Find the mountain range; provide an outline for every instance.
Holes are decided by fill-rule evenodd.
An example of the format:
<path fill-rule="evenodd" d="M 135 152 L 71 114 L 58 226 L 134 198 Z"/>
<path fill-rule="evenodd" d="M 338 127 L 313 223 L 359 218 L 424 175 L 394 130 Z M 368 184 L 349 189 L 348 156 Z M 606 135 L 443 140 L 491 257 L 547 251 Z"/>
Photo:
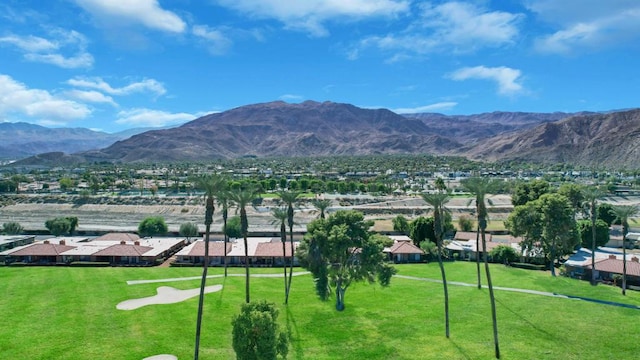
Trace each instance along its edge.
<path fill-rule="evenodd" d="M 175 128 L 146 131 L 121 140 L 102 148 L 68 155 L 62 153 L 44 154 L 24 160 L 24 164 L 63 163 L 88 161 L 131 162 L 201 161 L 248 156 L 312 156 L 423 153 L 466 156 L 473 159 L 492 161 L 511 160 L 544 163 L 568 162 L 577 165 L 608 167 L 640 167 L 640 109 L 603 113 L 545 113 L 497 112 L 474 115 L 412 114 L 401 115 L 386 109 L 365 109 L 348 104 L 307 101 L 296 105 L 277 101 L 239 107 L 224 112 L 207 115 Z"/>

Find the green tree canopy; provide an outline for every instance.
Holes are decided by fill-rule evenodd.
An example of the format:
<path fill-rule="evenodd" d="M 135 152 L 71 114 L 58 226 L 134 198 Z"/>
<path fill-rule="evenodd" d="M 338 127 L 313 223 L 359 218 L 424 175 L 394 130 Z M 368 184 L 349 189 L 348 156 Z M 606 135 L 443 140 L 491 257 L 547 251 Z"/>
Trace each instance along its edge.
<path fill-rule="evenodd" d="M 531 181 L 526 182 L 522 182 L 516 185 L 513 191 L 512 196 L 512 204 L 515 206 L 523 205 L 530 201 L 534 201 L 544 194 L 549 193 L 550 189 L 549 183 L 543 180 L 536 179 Z"/>
<path fill-rule="evenodd" d="M 4 223 L 2 229 L 2 233 L 6 234 L 7 235 L 14 235 L 21 234 L 24 229 L 23 228 L 18 222 L 6 222 L 8 223 Z"/>
<path fill-rule="evenodd" d="M 57 218 L 49 219 L 45 221 L 45 227 L 49 230 L 51 234 L 57 237 L 58 236 L 69 233 L 71 228 L 71 224 L 68 218 L 62 217 Z"/>
<path fill-rule="evenodd" d="M 189 242 L 190 237 L 195 237 L 199 235 L 199 229 L 197 224 L 189 222 L 189 223 L 182 223 L 179 229 L 179 234 L 182 236 L 186 237 Z"/>
<path fill-rule="evenodd" d="M 147 236 L 151 237 L 159 235 L 165 235 L 168 231 L 168 227 L 165 222 L 164 218 L 159 216 L 152 217 L 147 217 L 141 221 L 138 227 L 138 231 L 141 236 L 147 237 Z"/>
<path fill-rule="evenodd" d="M 315 220 L 308 224 L 307 233 L 300 245 L 297 254 L 302 266 L 312 272 L 316 286 L 316 291 L 321 299 L 328 299 L 330 288 L 335 288 L 336 304 L 336 309 L 341 312 L 345 307 L 344 300 L 345 292 L 352 283 L 366 280 L 372 283 L 376 278 L 382 286 L 387 286 L 396 270 L 385 263 L 384 242 L 380 237 L 373 236 L 369 229 L 373 223 L 369 221 L 365 221 L 362 213 L 355 211 L 348 211 L 340 210 L 325 219 Z"/>
<path fill-rule="evenodd" d="M 561 256 L 571 253 L 579 242 L 579 238 L 576 229 L 573 208 L 566 197 L 558 194 L 545 194 L 535 201 L 535 206 L 542 216 L 542 245 L 543 251 L 550 262 L 551 275 L 555 276 L 555 271 L 554 262 Z"/>
<path fill-rule="evenodd" d="M 232 346 L 236 354 L 236 359 L 241 360 L 275 360 L 279 354 L 285 360 L 288 354 L 289 338 L 286 332 L 280 329 L 277 321 L 278 315 L 278 311 L 273 303 L 269 303 L 265 301 L 253 302 L 243 304 L 241 308 L 241 313 L 232 319 Z"/>
<path fill-rule="evenodd" d="M 592 248 L 592 225 L 591 220 L 584 219 L 577 221 L 577 227 L 581 242 L 581 246 L 587 248 Z M 610 238 L 609 227 L 605 221 L 598 219 L 596 222 L 596 247 L 604 246 L 607 242 L 608 244 Z"/>
<path fill-rule="evenodd" d="M 240 238 L 242 237 L 242 233 L 241 222 L 240 216 L 231 216 L 227 221 L 227 223 L 223 230 L 224 233 L 230 238 Z"/>
<path fill-rule="evenodd" d="M 460 216 L 458 220 L 458 226 L 459 230 L 465 232 L 469 232 L 474 231 L 474 223 L 473 219 L 467 216 Z"/>
<path fill-rule="evenodd" d="M 409 227 L 409 236 L 413 241 L 416 246 L 420 246 L 423 241 L 427 240 L 435 243 L 436 239 L 434 229 L 434 221 L 433 217 L 427 217 L 421 216 L 410 222 Z"/>
<path fill-rule="evenodd" d="M 392 219 L 393 229 L 395 231 L 400 232 L 405 234 L 409 233 L 410 229 L 409 223 L 407 219 L 402 215 L 398 215 Z"/>
<path fill-rule="evenodd" d="M 616 215 L 614 209 L 612 205 L 608 203 L 599 203 L 597 207 L 597 218 L 603 220 L 609 226 L 610 226 L 616 222 Z"/>
<path fill-rule="evenodd" d="M 510 246 L 506 245 L 499 245 L 490 251 L 490 255 L 494 261 L 500 262 L 506 264 L 517 261 L 518 259 L 518 255 L 515 249 Z"/>

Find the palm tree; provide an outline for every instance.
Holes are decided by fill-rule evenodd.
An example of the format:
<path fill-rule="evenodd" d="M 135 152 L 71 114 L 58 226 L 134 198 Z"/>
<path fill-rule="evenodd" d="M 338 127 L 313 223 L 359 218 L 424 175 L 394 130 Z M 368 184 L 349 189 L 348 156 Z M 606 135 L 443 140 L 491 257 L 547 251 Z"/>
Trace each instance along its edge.
<path fill-rule="evenodd" d="M 302 192 L 296 191 L 290 191 L 280 190 L 277 194 L 280 198 L 287 206 L 287 223 L 289 227 L 290 243 L 291 251 L 292 255 L 290 263 L 289 273 L 288 284 L 286 291 L 285 300 L 285 305 L 288 304 L 288 299 L 291 287 L 292 274 L 293 268 L 293 261 L 294 247 L 293 236 L 294 214 L 294 206 Z"/>
<path fill-rule="evenodd" d="M 486 241 L 485 232 L 487 225 L 488 212 L 485 203 L 485 195 L 494 190 L 496 183 L 487 178 L 474 177 L 465 179 L 461 182 L 463 187 L 468 191 L 475 195 L 477 220 L 478 225 L 482 241 L 484 263 L 491 304 L 494 341 L 495 356 L 498 360 L 500 356 L 495 300 L 490 273 L 488 262 L 488 254 L 486 246 Z"/>
<path fill-rule="evenodd" d="M 285 289 L 285 301 L 286 299 L 286 295 L 288 291 L 287 274 L 287 270 L 285 258 L 286 256 L 286 242 L 287 238 L 286 233 L 286 222 L 288 217 L 287 212 L 285 208 L 272 208 L 272 214 L 273 218 L 272 225 L 280 225 L 280 235 L 282 244 L 283 256 L 284 285 Z"/>
<path fill-rule="evenodd" d="M 223 229 L 224 237 L 224 275 L 226 278 L 228 274 L 227 267 L 227 246 L 229 238 L 226 231 L 227 226 L 228 214 L 228 210 L 232 203 L 230 199 L 230 193 L 227 188 L 225 191 L 221 191 L 218 195 L 217 199 L 219 204 L 222 208 Z"/>
<path fill-rule="evenodd" d="M 596 245 L 596 232 L 597 210 L 597 200 L 604 195 L 597 187 L 588 187 L 583 189 L 583 192 L 585 199 L 589 205 L 589 210 L 592 229 L 591 263 L 592 272 L 591 283 L 592 285 L 596 285 L 595 257 Z"/>
<path fill-rule="evenodd" d="M 636 206 L 628 205 L 620 205 L 612 207 L 615 214 L 617 220 L 619 220 L 622 226 L 623 252 L 623 266 L 622 289 L 622 295 L 626 295 L 626 237 L 628 233 L 629 228 L 629 224 L 628 222 L 630 218 L 638 214 L 640 209 Z M 593 270 L 595 271 L 595 267 Z"/>
<path fill-rule="evenodd" d="M 245 270 L 246 276 L 245 285 L 246 303 L 250 302 L 249 266 L 248 249 L 248 243 L 247 239 L 248 235 L 248 220 L 246 210 L 247 205 L 251 205 L 256 196 L 256 190 L 252 187 L 248 187 L 246 188 L 240 188 L 231 193 L 230 199 L 234 201 L 240 210 L 241 228 L 241 232 L 243 236 L 245 252 Z"/>
<path fill-rule="evenodd" d="M 312 204 L 317 210 L 320 214 L 319 216 L 321 219 L 325 219 L 325 213 L 327 208 L 331 206 L 331 200 L 327 199 L 313 199 L 311 202 Z"/>
<path fill-rule="evenodd" d="M 442 259 L 442 239 L 444 232 L 444 213 L 448 211 L 444 206 L 450 199 L 448 193 L 440 192 L 439 193 L 429 194 L 422 194 L 423 200 L 434 208 L 434 232 L 436 239 L 438 260 L 442 278 L 445 303 L 445 330 L 446 336 L 448 339 L 450 335 L 449 318 L 449 303 L 447 283 L 445 273 L 445 271 Z"/>
<path fill-rule="evenodd" d="M 206 199 L 205 214 L 205 249 L 201 282 L 199 297 L 196 332 L 195 348 L 194 359 L 198 359 L 199 354 L 200 336 L 203 311 L 204 293 L 209 263 L 209 253 L 210 231 L 211 225 L 213 221 L 213 215 L 215 210 L 214 203 L 214 198 L 221 188 L 224 181 L 222 177 L 218 175 L 203 175 L 194 179 L 196 187 L 204 191 L 204 195 Z"/>

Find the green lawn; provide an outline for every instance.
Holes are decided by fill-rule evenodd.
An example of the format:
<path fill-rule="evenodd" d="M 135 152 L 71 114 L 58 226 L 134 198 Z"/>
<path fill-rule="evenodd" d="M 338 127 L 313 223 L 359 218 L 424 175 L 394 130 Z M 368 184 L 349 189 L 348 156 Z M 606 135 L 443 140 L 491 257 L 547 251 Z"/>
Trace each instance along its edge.
<path fill-rule="evenodd" d="M 199 287 L 199 280 L 133 285 L 126 285 L 127 280 L 174 278 L 200 275 L 200 268 L 134 268 L 0 267 L 0 305 L 4 323 L 0 330 L 0 359 L 139 359 L 156 354 L 169 353 L 184 359 L 192 358 L 198 297 L 176 304 L 147 306 L 133 311 L 116 310 L 116 305 L 124 300 L 155 295 L 157 286 L 166 286 L 187 289 Z M 451 339 L 444 338 L 442 290 L 441 284 L 395 278 L 389 288 L 363 284 L 355 284 L 346 292 L 346 310 L 341 313 L 335 311 L 332 302 L 321 302 L 314 296 L 311 276 L 294 277 L 290 306 L 282 306 L 284 284 L 280 278 L 252 278 L 252 299 L 266 299 L 279 305 L 281 324 L 290 328 L 293 338 L 289 359 L 490 359 L 494 355 L 488 291 L 470 287 L 450 286 Z M 640 330 L 640 311 L 589 302 L 502 291 L 496 291 L 502 359 L 627 359 L 638 357 L 640 345 L 635 339 Z M 235 357 L 231 347 L 231 320 L 244 300 L 244 277 L 210 278 L 208 285 L 223 284 L 223 291 L 206 295 L 201 359 L 229 359 Z M 632 291 L 624 298 L 618 288 L 603 286 L 592 287 L 587 283 L 565 278 L 551 278 L 547 273 L 507 268 L 501 265 L 492 265 L 492 276 L 496 286 L 524 288 L 640 305 L 640 295 Z M 446 264 L 449 280 L 475 283 L 475 263 L 458 262 Z M 435 278 L 440 276 L 437 264 L 399 265 L 399 274 Z M 278 272 L 282 269 L 252 269 L 253 273 Z M 212 268 L 209 274 L 221 274 L 221 269 Z M 241 273 L 236 267 L 232 272 Z"/>

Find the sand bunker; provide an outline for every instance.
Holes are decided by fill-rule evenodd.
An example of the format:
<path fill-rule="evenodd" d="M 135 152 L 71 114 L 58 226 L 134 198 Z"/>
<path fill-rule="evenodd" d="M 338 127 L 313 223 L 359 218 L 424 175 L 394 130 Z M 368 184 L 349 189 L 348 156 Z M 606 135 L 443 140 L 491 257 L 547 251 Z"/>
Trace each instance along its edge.
<path fill-rule="evenodd" d="M 195 289 L 181 290 L 166 286 L 157 288 L 157 295 L 143 298 L 127 300 L 117 304 L 116 308 L 120 310 L 134 310 L 148 305 L 169 304 L 178 303 L 199 295 L 200 289 L 198 288 Z M 205 286 L 205 293 L 210 293 L 219 291 L 222 289 L 222 285 Z"/>
<path fill-rule="evenodd" d="M 143 360 L 176 360 L 178 359 L 176 356 L 168 354 L 159 354 L 161 355 L 157 355 L 149 357 L 144 358 Z"/>

